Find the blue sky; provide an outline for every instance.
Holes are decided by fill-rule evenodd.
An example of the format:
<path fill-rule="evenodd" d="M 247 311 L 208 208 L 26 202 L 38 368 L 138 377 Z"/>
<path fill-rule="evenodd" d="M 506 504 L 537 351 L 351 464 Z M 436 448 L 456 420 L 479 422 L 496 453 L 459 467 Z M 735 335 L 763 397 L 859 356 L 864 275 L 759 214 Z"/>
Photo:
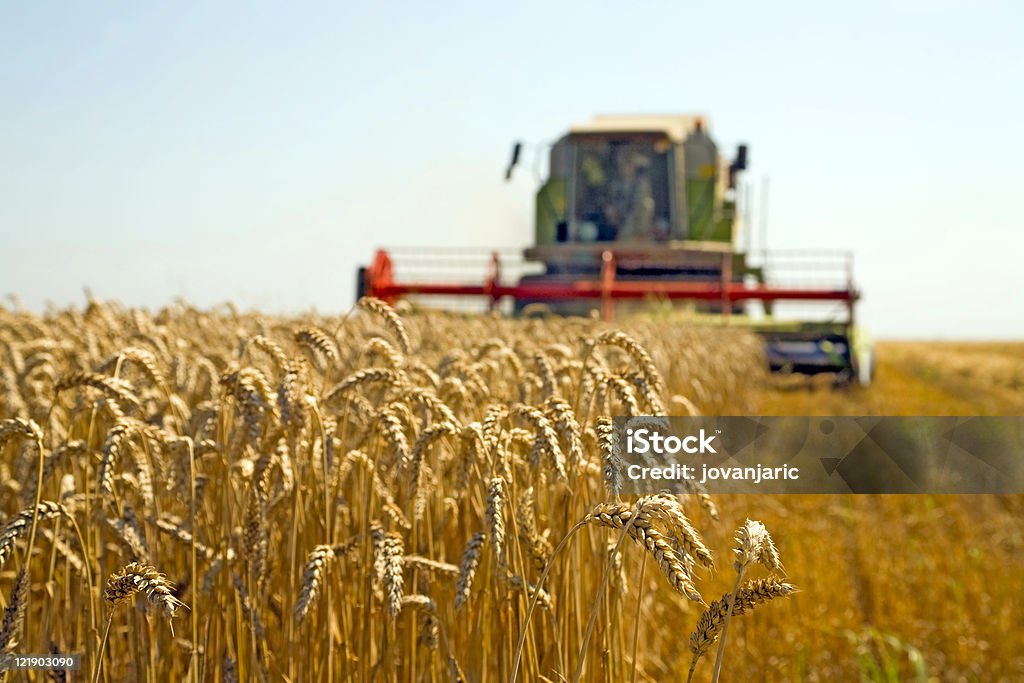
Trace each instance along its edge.
<path fill-rule="evenodd" d="M 879 337 L 1024 338 L 1024 306 L 1019 273 L 1024 236 L 1018 197 L 1024 148 L 1024 94 L 1017 83 L 1024 72 L 1024 11 L 1018 3 L 904 1 L 841 6 L 835 3 L 525 3 L 499 8 L 492 3 L 6 3 L 0 12 L 0 293 L 14 293 L 31 308 L 82 302 L 84 285 L 100 295 L 154 308 L 180 295 L 204 306 L 227 300 L 271 311 L 344 310 L 351 304 L 355 267 L 381 245 L 526 245 L 532 236 L 533 155 L 572 124 L 596 113 L 706 112 L 723 149 L 748 141 L 755 195 L 769 176 L 768 246 L 852 248 L 863 291 L 862 322 Z M 529 143 L 524 165 L 512 184 L 501 181 L 510 146 L 516 138 Z"/>

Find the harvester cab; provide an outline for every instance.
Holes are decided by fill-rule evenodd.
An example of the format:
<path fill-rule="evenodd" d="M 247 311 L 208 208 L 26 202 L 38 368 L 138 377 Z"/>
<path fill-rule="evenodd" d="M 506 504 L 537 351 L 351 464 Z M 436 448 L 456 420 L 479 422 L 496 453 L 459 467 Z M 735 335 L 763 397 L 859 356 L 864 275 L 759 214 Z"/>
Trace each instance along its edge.
<path fill-rule="evenodd" d="M 543 272 L 526 279 L 530 283 L 556 282 L 600 275 L 606 251 L 615 257 L 615 279 L 638 282 L 681 280 L 693 283 L 721 282 L 724 269 L 731 269 L 730 281 L 739 282 L 746 268 L 744 258 L 732 248 L 737 220 L 735 193 L 737 174 L 746 167 L 746 147 L 741 145 L 733 162 L 724 166 L 716 145 L 707 132 L 704 116 L 634 117 L 601 117 L 574 127 L 553 146 L 550 153 L 549 176 L 537 193 L 534 245 L 525 251 L 526 259 L 544 264 Z M 722 312 L 722 300 L 691 302 L 691 307 L 706 312 Z M 561 312 L 580 311 L 580 302 L 564 301 L 552 307 Z M 734 312 L 741 312 L 741 304 L 727 302 Z M 517 303 L 520 308 L 532 302 L 521 298 Z"/>
<path fill-rule="evenodd" d="M 731 190 L 735 189 L 737 173 L 746 166 L 746 146 L 741 146 L 734 162 L 722 168 L 717 146 L 707 133 L 703 116 L 682 117 L 599 117 L 586 124 L 575 126 L 551 148 L 548 179 L 538 191 L 535 245 L 605 243 L 662 244 L 685 241 L 731 243 L 736 212 Z"/>
<path fill-rule="evenodd" d="M 763 337 L 766 360 L 772 371 L 805 374 L 834 373 L 838 381 L 868 383 L 872 373 L 871 348 L 854 329 L 854 307 L 859 295 L 852 282 L 852 257 L 846 252 L 798 251 L 752 253 L 740 247 L 741 220 L 737 205 L 739 175 L 747 167 L 747 147 L 740 144 L 731 160 L 721 156 L 703 115 L 677 116 L 602 116 L 573 127 L 551 147 L 548 176 L 537 192 L 533 244 L 518 254 L 502 256 L 498 250 L 487 256 L 468 250 L 379 250 L 372 265 L 359 270 L 358 292 L 389 299 L 405 296 L 426 298 L 429 304 L 445 306 L 470 299 L 518 313 L 538 308 L 563 315 L 589 314 L 596 310 L 608 320 L 618 312 L 661 303 L 686 310 L 696 319 L 748 326 Z M 522 152 L 518 142 L 505 176 L 510 178 Z"/>

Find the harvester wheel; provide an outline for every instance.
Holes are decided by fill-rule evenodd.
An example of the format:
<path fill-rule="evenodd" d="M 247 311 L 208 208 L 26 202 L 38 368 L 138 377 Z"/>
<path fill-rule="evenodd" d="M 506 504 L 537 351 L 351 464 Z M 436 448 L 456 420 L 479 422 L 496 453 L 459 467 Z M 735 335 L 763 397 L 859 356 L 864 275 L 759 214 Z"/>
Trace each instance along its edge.
<path fill-rule="evenodd" d="M 834 374 L 835 375 L 832 384 L 832 389 L 846 389 L 852 384 L 854 376 L 854 370 L 851 368 L 846 368 Z"/>

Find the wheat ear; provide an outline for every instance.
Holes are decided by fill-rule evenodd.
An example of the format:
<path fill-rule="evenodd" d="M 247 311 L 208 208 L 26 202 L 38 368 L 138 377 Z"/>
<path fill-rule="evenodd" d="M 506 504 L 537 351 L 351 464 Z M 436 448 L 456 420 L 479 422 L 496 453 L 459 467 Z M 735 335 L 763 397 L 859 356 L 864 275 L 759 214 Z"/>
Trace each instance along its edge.
<path fill-rule="evenodd" d="M 768 601 L 790 595 L 797 591 L 795 587 L 774 577 L 770 577 L 745 582 L 736 594 L 731 611 L 726 607 L 733 593 L 727 593 L 710 604 L 700 617 L 694 630 L 690 636 L 689 645 L 693 658 L 690 670 L 690 678 L 699 660 L 719 638 L 727 615 L 739 616 Z"/>
<path fill-rule="evenodd" d="M 712 683 L 718 683 L 723 662 L 727 631 L 732 614 L 732 609 L 736 602 L 746 570 L 753 564 L 760 563 L 773 570 L 781 569 L 781 560 L 766 527 L 761 522 L 748 519 L 738 529 L 736 535 L 737 546 L 734 550 L 736 557 L 735 567 L 737 575 L 736 582 L 725 609 L 712 678 Z"/>

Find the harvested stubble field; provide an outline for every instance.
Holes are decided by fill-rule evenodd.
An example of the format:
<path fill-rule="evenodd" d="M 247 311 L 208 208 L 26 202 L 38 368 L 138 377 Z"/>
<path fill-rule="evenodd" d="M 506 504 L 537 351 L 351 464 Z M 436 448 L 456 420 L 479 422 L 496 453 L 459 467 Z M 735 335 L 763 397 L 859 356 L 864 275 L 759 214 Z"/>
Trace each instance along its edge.
<path fill-rule="evenodd" d="M 745 333 L 639 318 L 619 322 L 627 337 L 594 320 L 470 318 L 412 311 L 399 316 L 378 302 L 367 301 L 349 316 L 284 318 L 174 306 L 153 314 L 100 303 L 41 316 L 0 310 L 0 588 L 5 606 L 0 645 L 7 652 L 83 652 L 86 661 L 78 680 L 509 681 L 517 667 L 519 680 L 685 681 L 698 650 L 693 681 L 710 681 L 723 630 L 722 681 L 998 681 L 1024 678 L 1022 497 L 753 496 L 622 499 L 610 492 L 604 466 L 612 451 L 603 417 L 619 414 L 739 414 L 1012 412 L 1021 386 L 945 369 L 942 355 L 882 346 L 877 387 L 844 394 L 817 384 L 780 386 L 762 375 L 757 343 Z M 917 364 L 888 363 L 902 353 Z"/>

